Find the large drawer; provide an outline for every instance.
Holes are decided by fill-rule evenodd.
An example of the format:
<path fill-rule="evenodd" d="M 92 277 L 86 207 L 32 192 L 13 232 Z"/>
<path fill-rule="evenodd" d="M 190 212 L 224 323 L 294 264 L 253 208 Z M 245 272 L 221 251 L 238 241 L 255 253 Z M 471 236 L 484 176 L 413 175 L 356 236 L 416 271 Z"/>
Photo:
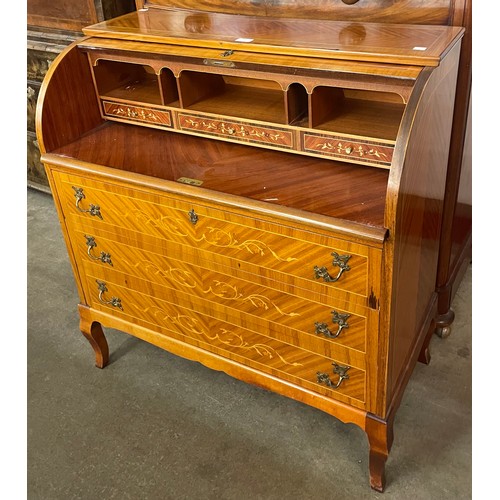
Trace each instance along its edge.
<path fill-rule="evenodd" d="M 103 280 L 101 276 L 93 276 L 89 274 L 86 278 L 91 295 L 91 307 L 138 325 L 153 329 L 168 336 L 260 370 L 296 384 L 302 387 L 364 409 L 365 405 L 366 372 L 358 368 L 351 367 L 334 358 L 329 358 L 250 330 L 244 327 L 231 324 L 160 298 Z M 347 369 L 348 378 L 342 380 L 338 388 L 334 388 L 340 377 L 338 370 Z"/>
<path fill-rule="evenodd" d="M 317 342 L 309 337 L 324 339 L 327 344 L 331 342 L 362 352 L 366 352 L 367 315 L 378 321 L 378 312 L 358 306 L 346 304 L 337 304 L 331 306 L 279 291 L 269 286 L 271 280 L 253 275 L 248 275 L 247 279 L 212 270 L 212 262 L 208 259 L 199 258 L 196 266 L 168 256 L 159 247 L 149 251 L 139 246 L 133 246 L 129 240 L 124 244 L 105 237 L 100 234 L 96 236 L 80 230 L 71 230 L 71 238 L 75 255 L 85 269 L 95 273 L 119 272 L 126 276 L 132 276 L 167 288 L 177 293 L 192 295 L 209 302 L 208 307 L 215 311 L 221 306 L 234 311 L 233 316 L 238 317 L 242 314 L 251 316 L 262 325 L 266 322 L 272 322 L 275 329 L 293 329 L 295 335 L 305 334 L 310 342 Z"/>
<path fill-rule="evenodd" d="M 380 251 L 363 245 L 328 236 L 235 213 L 215 207 L 195 199 L 158 193 L 128 189 L 121 186 L 61 173 L 54 172 L 64 214 L 69 224 L 78 224 L 78 220 L 85 221 L 86 227 L 122 234 L 123 229 L 176 243 L 175 252 L 186 252 L 186 248 L 201 250 L 223 257 L 221 264 L 259 274 L 266 273 L 271 279 L 295 283 L 296 278 L 301 281 L 296 285 L 307 288 L 315 286 L 342 293 L 342 300 L 349 300 L 349 296 L 354 295 L 365 301 L 370 294 L 378 296 L 379 283 L 369 280 L 369 267 L 380 265 L 369 263 L 369 256 L 376 254 L 380 260 Z"/>

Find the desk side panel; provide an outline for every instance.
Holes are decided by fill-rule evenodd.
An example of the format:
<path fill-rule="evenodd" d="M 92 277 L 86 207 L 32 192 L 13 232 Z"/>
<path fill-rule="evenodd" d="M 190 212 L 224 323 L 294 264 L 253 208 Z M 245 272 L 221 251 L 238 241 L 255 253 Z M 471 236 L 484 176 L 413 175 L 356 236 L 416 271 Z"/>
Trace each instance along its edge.
<path fill-rule="evenodd" d="M 51 65 L 42 85 L 37 103 L 36 118 L 36 129 L 41 152 L 45 153 L 61 147 L 74 141 L 103 122 L 94 88 L 91 71 L 87 57 L 77 46 L 75 42 L 62 52 Z"/>
<path fill-rule="evenodd" d="M 392 265 L 391 300 L 388 366 L 388 406 L 396 407 L 422 348 L 429 339 L 428 333 L 437 309 L 437 298 L 435 287 L 446 178 L 460 46 L 459 42 L 449 53 L 440 66 L 431 73 L 416 104 L 414 116 L 409 119 L 407 140 L 398 142 L 395 153 L 396 160 L 389 179 L 386 215 L 386 224 L 390 231 L 385 262 L 386 267 Z"/>

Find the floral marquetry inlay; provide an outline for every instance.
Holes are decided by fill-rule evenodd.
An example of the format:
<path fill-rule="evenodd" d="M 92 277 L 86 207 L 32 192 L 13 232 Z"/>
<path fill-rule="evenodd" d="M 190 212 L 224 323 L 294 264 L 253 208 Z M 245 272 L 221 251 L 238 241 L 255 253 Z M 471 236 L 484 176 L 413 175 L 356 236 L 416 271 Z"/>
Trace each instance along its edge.
<path fill-rule="evenodd" d="M 287 130 L 283 130 L 271 127 L 267 128 L 255 126 L 245 123 L 210 119 L 193 115 L 178 114 L 180 129 L 191 130 L 212 135 L 223 136 L 253 142 L 259 142 L 289 148 L 293 147 L 293 142 L 292 133 Z"/>
<path fill-rule="evenodd" d="M 361 157 L 366 156 L 374 156 L 378 158 L 387 158 L 387 155 L 383 153 L 376 149 L 367 149 L 362 146 L 354 147 L 345 145 L 340 142 L 336 143 L 328 142 L 323 143 L 319 143 L 318 147 L 323 150 L 336 150 L 340 154 L 356 154 Z"/>
<path fill-rule="evenodd" d="M 325 135 L 305 133 L 303 136 L 304 150 L 308 152 L 313 152 L 330 156 L 335 156 L 344 159 L 350 158 L 355 159 L 359 162 L 363 162 L 390 166 L 393 153 L 393 146 L 389 144 L 379 144 L 368 141 L 364 142 L 359 142 L 355 140 L 331 138 Z"/>
<path fill-rule="evenodd" d="M 119 118 L 128 119 L 136 121 L 147 122 L 161 126 L 171 127 L 172 124 L 169 111 L 136 106 L 127 105 L 119 103 L 114 103 L 106 101 L 103 101 L 104 111 L 107 116 L 113 116 Z"/>

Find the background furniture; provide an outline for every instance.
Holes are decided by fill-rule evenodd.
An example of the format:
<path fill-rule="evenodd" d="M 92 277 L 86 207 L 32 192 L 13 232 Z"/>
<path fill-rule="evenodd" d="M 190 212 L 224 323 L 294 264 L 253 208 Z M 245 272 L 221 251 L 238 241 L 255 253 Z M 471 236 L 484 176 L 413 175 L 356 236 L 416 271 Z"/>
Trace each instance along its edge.
<path fill-rule="evenodd" d="M 28 0 L 27 5 L 28 21 L 27 38 L 27 178 L 28 186 L 44 191 L 49 191 L 47 178 L 43 166 L 40 161 L 40 153 L 35 131 L 35 110 L 41 83 L 50 65 L 57 55 L 68 45 L 82 35 L 81 29 L 88 25 L 132 11 L 135 7 L 133 0 Z"/>

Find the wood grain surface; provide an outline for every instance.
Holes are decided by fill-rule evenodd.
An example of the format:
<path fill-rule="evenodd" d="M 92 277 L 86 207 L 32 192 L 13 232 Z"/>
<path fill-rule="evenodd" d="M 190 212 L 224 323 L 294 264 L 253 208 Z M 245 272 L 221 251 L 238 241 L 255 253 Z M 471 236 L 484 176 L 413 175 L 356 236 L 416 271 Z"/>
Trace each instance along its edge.
<path fill-rule="evenodd" d="M 324 19 L 414 24 L 451 24 L 451 18 L 456 11 L 460 11 L 463 0 L 376 0 L 353 2 L 349 1 L 316 0 L 312 2 L 308 0 L 238 0 L 230 2 L 215 0 L 136 0 L 137 8 L 166 8 L 197 9 L 206 11 L 221 12 L 259 16 L 270 16 L 315 19 Z"/>
<path fill-rule="evenodd" d="M 244 217 L 208 207 L 195 201 L 145 193 L 131 197 L 131 193 L 115 185 L 100 183 L 94 180 L 58 174 L 57 181 L 59 194 L 65 216 L 90 220 L 104 229 L 118 227 L 170 241 L 179 245 L 191 247 L 242 261 L 242 265 L 252 264 L 314 282 L 323 283 L 314 276 L 314 265 L 327 266 L 334 277 L 340 270 L 332 265 L 332 253 L 350 255 L 349 262 L 350 270 L 345 272 L 338 281 L 328 284 L 329 288 L 339 289 L 365 297 L 376 284 L 368 284 L 368 248 L 289 227 L 264 222 L 252 217 Z M 83 189 L 85 198 L 79 208 L 86 210 L 91 204 L 99 206 L 102 219 L 81 211 L 76 207 L 74 186 Z M 190 222 L 189 213 L 193 209 L 199 218 L 195 225 Z"/>
<path fill-rule="evenodd" d="M 236 50 L 274 54 L 318 56 L 327 58 L 437 66 L 448 47 L 463 33 L 463 29 L 458 27 L 363 23 L 354 25 L 350 22 L 306 19 L 287 20 L 282 18 L 268 18 L 179 10 L 165 10 L 149 9 L 135 12 L 88 27 L 83 30 L 86 35 L 128 40 L 149 41 L 179 45 Z M 355 36 L 349 34 L 354 30 Z"/>
<path fill-rule="evenodd" d="M 366 311 L 352 305 L 338 304 L 330 305 L 326 302 L 317 302 L 280 291 L 269 285 L 270 280 L 254 274 L 244 279 L 234 275 L 227 267 L 216 265 L 210 260 L 198 261 L 198 265 L 177 259 L 174 245 L 170 246 L 172 252 L 164 252 L 162 247 L 156 248 L 156 252 L 146 250 L 141 246 L 135 247 L 130 240 L 113 241 L 108 233 L 103 237 L 100 232 L 91 231 L 96 246 L 89 251 L 87 243 L 88 231 L 69 227 L 79 263 L 94 274 L 112 271 L 135 277 L 187 295 L 192 295 L 211 302 L 214 309 L 217 304 L 252 317 L 257 323 L 261 320 L 298 331 L 292 335 L 297 345 L 325 354 L 325 347 L 332 343 L 365 352 L 366 348 L 366 315 L 371 312 L 367 307 Z M 316 333 L 315 322 L 326 323 L 333 334 L 339 330 L 338 323 L 334 324 L 332 311 L 342 315 L 347 315 L 347 327 L 340 330 L 340 335 L 335 339 Z M 109 256 L 111 264 L 98 259 L 102 251 Z M 308 339 L 308 343 L 314 344 L 315 348 L 300 344 L 301 337 Z M 261 328 L 262 333 L 270 328 Z"/>
<path fill-rule="evenodd" d="M 416 106 L 416 119 L 402 125 L 409 144 L 396 146 L 395 155 L 401 159 L 397 162 L 402 167 L 391 169 L 388 187 L 388 208 L 386 212 L 386 222 L 393 234 L 394 256 L 394 282 L 392 288 L 392 298 L 387 302 L 391 304 L 391 325 L 399 333 L 391 337 L 389 376 L 389 391 L 392 397 L 397 397 L 396 388 L 401 379 L 401 374 L 415 359 L 415 346 L 422 341 L 422 332 L 427 333 L 424 324 L 430 325 L 433 313 L 430 308 L 435 300 L 435 281 L 437 269 L 440 231 L 446 180 L 446 167 L 449 150 L 460 45 L 456 45 L 443 63 L 436 71 L 429 73 L 422 83 L 422 94 L 408 105 Z"/>
<path fill-rule="evenodd" d="M 267 72 L 228 67 L 208 67 L 201 62 L 182 62 L 115 50 L 108 52 L 91 50 L 88 43 L 86 47 L 93 71 L 97 94 L 108 104 L 103 104 L 104 108 L 112 106 L 109 102 L 128 104 L 128 108 L 113 106 L 120 114 L 103 111 L 103 117 L 124 122 L 138 123 L 162 129 L 165 121 L 138 117 L 146 112 L 143 107 L 161 104 L 169 104 L 163 111 L 173 117 L 171 129 L 184 133 L 205 136 L 221 140 L 296 152 L 319 157 L 332 158 L 384 168 L 390 166 L 393 148 L 384 146 L 396 140 L 405 106 L 410 95 L 413 83 L 412 79 L 384 78 L 378 75 L 351 76 L 333 72 L 330 77 Z M 307 128 L 323 131 L 315 139 L 312 131 L 299 137 Z M 333 142 L 325 136 L 331 133 Z"/>
<path fill-rule="evenodd" d="M 166 134 L 160 131 L 116 123 L 109 123 L 56 151 L 61 161 L 65 158 L 79 159 L 92 164 L 105 165 L 122 170 L 171 181 L 186 177 L 203 181 L 203 188 L 278 205 L 372 226 L 383 227 L 383 223 L 388 172 L 382 169 L 377 169 L 259 149 L 178 134 Z M 245 165 L 244 176 L 239 165 Z M 141 154 L 146 150 L 155 154 Z M 299 180 L 302 187 L 297 190 Z"/>
<path fill-rule="evenodd" d="M 415 79 L 421 71 L 421 67 L 409 65 L 387 63 L 382 65 L 375 63 L 346 60 L 338 60 L 319 57 L 309 57 L 291 56 L 276 54 L 256 53 L 234 50 L 229 59 L 239 70 L 270 71 L 299 75 L 313 75 L 333 79 L 343 74 L 356 75 L 375 75 L 392 76 L 402 79 Z M 128 40 L 109 39 L 101 37 L 89 37 L 79 41 L 78 46 L 84 50 L 88 51 L 93 64 L 100 59 L 112 58 L 118 60 L 136 61 L 145 56 L 150 60 L 156 61 L 155 67 L 162 67 L 165 60 L 176 61 L 182 61 L 183 65 L 190 63 L 203 64 L 207 59 L 207 65 L 213 69 L 218 67 L 208 61 L 220 61 L 223 57 L 220 48 L 205 48 Z"/>
<path fill-rule="evenodd" d="M 96 127 L 103 122 L 93 84 L 91 72 L 86 55 L 79 50 L 75 42 L 66 48 L 54 61 L 49 68 L 38 98 L 36 116 L 36 129 L 41 152 L 49 151 L 70 143 Z M 75 92 L 76 87 L 79 91 Z"/>
<path fill-rule="evenodd" d="M 93 291 L 91 302 L 94 309 L 106 311 L 146 327 L 154 327 L 162 333 L 196 346 L 293 382 L 306 388 L 350 404 L 356 407 L 364 408 L 365 394 L 365 372 L 354 367 L 349 370 L 349 379 L 335 391 L 317 383 L 317 371 L 331 373 L 332 381 L 336 381 L 331 367 L 333 362 L 338 360 L 329 359 L 291 345 L 269 338 L 240 326 L 221 321 L 199 312 L 195 312 L 176 303 L 172 303 L 167 300 L 131 289 L 109 281 L 106 283 L 108 290 L 100 301 L 96 279 L 101 280 L 101 276 L 87 276 L 89 290 Z M 123 310 L 103 303 L 114 296 L 121 299 Z"/>
<path fill-rule="evenodd" d="M 152 236 L 121 227 L 113 226 L 94 220 L 71 216 L 65 219 L 67 226 L 80 233 L 87 233 L 113 241 L 123 242 L 130 246 L 136 247 L 148 252 L 168 255 L 175 260 L 184 262 L 189 266 L 194 266 L 219 272 L 231 276 L 239 280 L 255 283 L 259 283 L 270 289 L 330 307 L 345 310 L 364 317 L 369 317 L 372 311 L 378 311 L 378 302 L 373 303 L 373 297 L 380 297 L 380 291 L 377 285 L 380 280 L 381 251 L 369 248 L 368 253 L 369 274 L 374 277 L 369 297 L 353 294 L 333 284 L 314 279 L 314 275 L 303 278 L 290 274 L 277 271 L 271 268 L 266 268 L 242 259 L 228 257 L 223 254 L 202 250 L 192 246 L 175 244 L 163 238 Z M 331 264 L 331 258 L 326 264 Z"/>

